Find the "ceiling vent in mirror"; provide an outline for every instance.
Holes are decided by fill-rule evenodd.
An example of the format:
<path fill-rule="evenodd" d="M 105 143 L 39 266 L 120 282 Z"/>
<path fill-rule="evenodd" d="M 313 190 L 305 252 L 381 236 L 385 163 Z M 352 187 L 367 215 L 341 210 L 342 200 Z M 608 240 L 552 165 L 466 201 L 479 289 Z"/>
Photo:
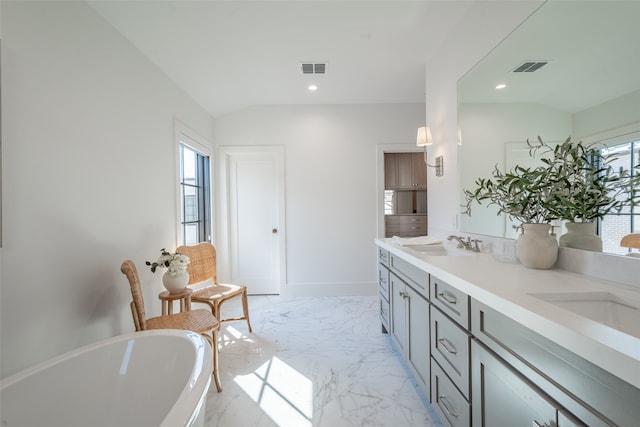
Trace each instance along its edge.
<path fill-rule="evenodd" d="M 547 64 L 550 61 L 527 61 L 525 62 L 524 62 L 513 70 L 514 73 L 529 72 L 533 72 L 538 70 Z"/>
<path fill-rule="evenodd" d="M 303 74 L 326 74 L 327 63 L 301 63 L 301 70 Z"/>

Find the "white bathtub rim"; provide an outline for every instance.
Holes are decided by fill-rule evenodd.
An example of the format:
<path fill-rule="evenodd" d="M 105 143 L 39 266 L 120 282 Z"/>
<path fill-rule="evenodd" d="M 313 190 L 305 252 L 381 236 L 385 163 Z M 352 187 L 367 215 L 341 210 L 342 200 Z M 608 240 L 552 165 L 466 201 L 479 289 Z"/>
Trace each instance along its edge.
<path fill-rule="evenodd" d="M 71 358 L 117 342 L 152 336 L 174 336 L 189 340 L 198 348 L 203 350 L 197 351 L 198 357 L 202 357 L 202 364 L 199 368 L 194 364 L 187 382 L 181 391 L 178 398 L 159 427 L 190 426 L 197 417 L 199 412 L 203 407 L 211 382 L 211 374 L 213 370 L 212 350 L 206 339 L 197 333 L 189 331 L 166 329 L 142 331 L 115 336 L 81 347 L 42 362 L 10 376 L 0 380 L 0 394 L 6 388 L 45 369 Z"/>

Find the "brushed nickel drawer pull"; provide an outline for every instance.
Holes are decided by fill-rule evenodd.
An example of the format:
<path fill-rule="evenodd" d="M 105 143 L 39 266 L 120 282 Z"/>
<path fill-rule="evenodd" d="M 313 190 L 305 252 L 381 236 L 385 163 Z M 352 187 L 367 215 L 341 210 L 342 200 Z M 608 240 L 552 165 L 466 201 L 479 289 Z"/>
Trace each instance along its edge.
<path fill-rule="evenodd" d="M 459 414 L 456 413 L 454 409 L 452 409 L 446 397 L 442 395 L 440 395 L 438 401 L 439 405 L 449 416 L 453 416 L 454 418 L 458 418 Z"/>
<path fill-rule="evenodd" d="M 439 297 L 449 303 L 454 305 L 457 303 L 457 299 L 452 295 L 450 293 L 444 292 L 442 292 L 438 294 Z"/>
<path fill-rule="evenodd" d="M 457 355 L 457 350 L 453 344 L 445 338 L 441 338 L 437 340 L 445 350 L 449 353 L 453 355 Z"/>

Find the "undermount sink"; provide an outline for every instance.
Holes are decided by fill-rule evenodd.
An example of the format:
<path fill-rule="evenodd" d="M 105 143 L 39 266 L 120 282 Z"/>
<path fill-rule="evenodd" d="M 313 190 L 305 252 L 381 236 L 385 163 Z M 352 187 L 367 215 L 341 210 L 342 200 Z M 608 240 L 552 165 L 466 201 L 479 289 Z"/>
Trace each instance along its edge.
<path fill-rule="evenodd" d="M 534 297 L 592 320 L 606 325 L 636 337 L 640 338 L 640 300 L 634 301 L 623 299 L 619 296 L 609 292 L 580 292 L 578 293 L 552 293 L 530 294 Z"/>
<path fill-rule="evenodd" d="M 405 247 L 429 256 L 464 256 L 471 254 L 463 250 L 459 250 L 448 248 L 443 245 L 439 244 L 434 244 L 432 245 L 417 245 L 405 246 Z"/>

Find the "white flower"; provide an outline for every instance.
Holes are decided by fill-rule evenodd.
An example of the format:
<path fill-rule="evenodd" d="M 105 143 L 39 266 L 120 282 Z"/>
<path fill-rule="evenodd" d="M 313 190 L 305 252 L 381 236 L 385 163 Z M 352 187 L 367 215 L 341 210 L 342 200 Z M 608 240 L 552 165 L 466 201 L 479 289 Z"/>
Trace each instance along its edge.
<path fill-rule="evenodd" d="M 161 256 L 154 262 L 146 261 L 146 265 L 150 266 L 152 272 L 155 272 L 158 267 L 165 267 L 168 269 L 168 273 L 171 277 L 175 277 L 180 274 L 186 271 L 187 265 L 191 262 L 188 256 L 178 253 L 169 253 L 163 248 L 161 251 Z"/>

